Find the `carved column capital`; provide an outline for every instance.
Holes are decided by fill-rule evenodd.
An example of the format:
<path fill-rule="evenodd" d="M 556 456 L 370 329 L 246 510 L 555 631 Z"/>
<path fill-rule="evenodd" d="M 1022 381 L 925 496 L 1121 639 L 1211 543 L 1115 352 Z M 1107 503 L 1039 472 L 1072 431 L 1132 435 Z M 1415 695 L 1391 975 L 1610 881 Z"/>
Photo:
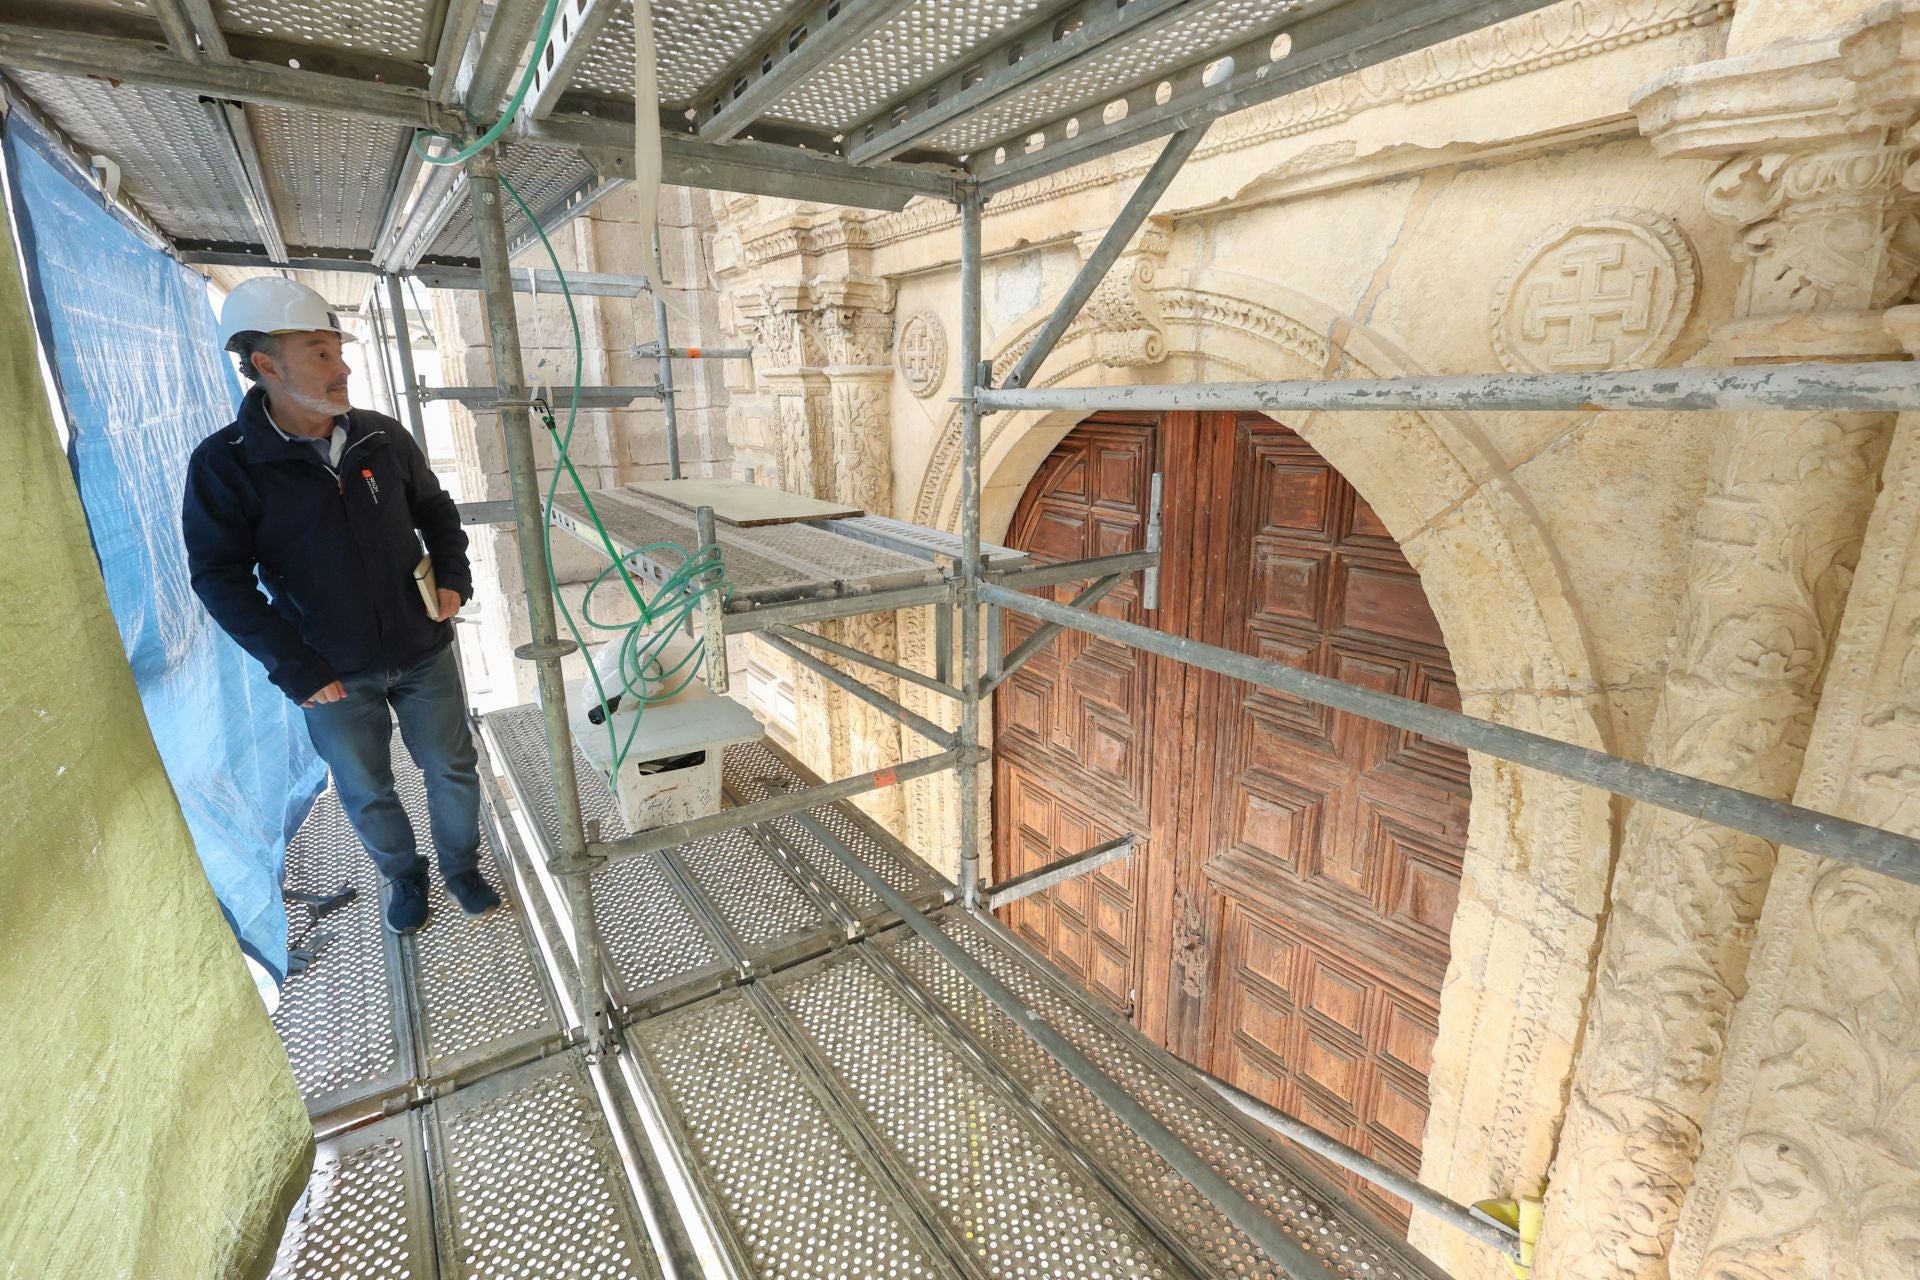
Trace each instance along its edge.
<path fill-rule="evenodd" d="M 818 312 L 818 324 L 823 342 L 825 362 L 829 367 L 847 367 L 877 369 L 883 373 L 890 372 L 889 359 L 893 336 L 893 316 L 891 310 L 874 310 L 850 306 L 830 306 Z"/>
<path fill-rule="evenodd" d="M 1920 114 L 1920 73 L 1910 60 L 1920 48 L 1920 5 L 1883 4 L 1841 32 L 1674 71 L 1644 90 L 1633 102 L 1644 132 L 1662 155 L 1722 160 L 1708 181 L 1705 200 L 1709 213 L 1742 228 L 1736 251 L 1743 273 L 1733 318 L 1713 335 L 1722 359 L 1745 360 L 1890 356 L 1901 349 L 1880 323 L 1879 313 L 1905 299 L 1920 274 L 1920 184 L 1911 127 Z"/>
<path fill-rule="evenodd" d="M 886 366 L 892 339 L 893 288 L 886 280 L 852 279 L 806 285 L 762 283 L 758 288 L 735 295 L 734 308 L 740 327 L 753 334 L 756 368 L 768 372 L 836 366 Z"/>
<path fill-rule="evenodd" d="M 759 293 L 737 301 L 736 308 L 744 329 L 750 334 L 755 367 L 762 377 L 771 377 L 779 371 L 811 367 L 819 365 L 822 343 L 815 316 L 798 306 L 788 305 L 768 286 Z"/>
<path fill-rule="evenodd" d="M 1746 153 L 1725 161 L 1708 180 L 1705 202 L 1710 213 L 1743 228 L 1736 252 L 1744 269 L 1734 319 L 1714 336 L 1730 357 L 1894 354 L 1900 347 L 1883 329 L 1877 314 L 1905 299 L 1920 272 L 1920 197 L 1905 184 L 1916 155 L 1910 146 L 1882 144 L 1876 137 L 1856 135 L 1811 151 Z"/>
<path fill-rule="evenodd" d="M 1073 328 L 1092 339 L 1096 359 L 1109 367 L 1133 367 L 1160 363 L 1166 358 L 1167 348 L 1155 283 L 1171 242 L 1170 219 L 1147 220 L 1091 295 Z M 1079 237 L 1077 243 L 1083 259 L 1090 257 L 1105 233 L 1089 232 Z"/>

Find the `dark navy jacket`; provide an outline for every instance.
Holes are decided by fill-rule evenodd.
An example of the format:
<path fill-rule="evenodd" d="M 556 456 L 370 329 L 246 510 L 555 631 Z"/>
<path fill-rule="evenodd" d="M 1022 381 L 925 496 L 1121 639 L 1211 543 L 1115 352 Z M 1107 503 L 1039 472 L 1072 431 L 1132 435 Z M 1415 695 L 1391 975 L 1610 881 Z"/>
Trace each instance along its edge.
<path fill-rule="evenodd" d="M 256 385 L 243 400 L 237 421 L 198 444 L 190 459 L 183 502 L 182 521 L 192 586 L 215 621 L 266 669 L 273 684 L 300 703 L 340 676 L 415 665 L 452 641 L 452 624 L 430 620 L 412 575 L 424 546 L 432 557 L 437 585 L 471 597 L 471 573 L 458 512 L 405 428 L 387 416 L 359 409 L 347 412 L 347 439 L 336 471 L 314 447 L 283 438 L 266 416 L 264 391 Z"/>

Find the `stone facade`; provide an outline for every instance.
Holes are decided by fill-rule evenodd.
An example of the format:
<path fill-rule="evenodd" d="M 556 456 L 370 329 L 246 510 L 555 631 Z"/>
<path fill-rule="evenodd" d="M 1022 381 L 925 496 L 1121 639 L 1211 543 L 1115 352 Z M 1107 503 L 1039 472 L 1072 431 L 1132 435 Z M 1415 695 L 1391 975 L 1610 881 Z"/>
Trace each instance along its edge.
<path fill-rule="evenodd" d="M 1737 229 L 1741 276 L 1732 317 L 1715 329 L 1711 354 L 1726 362 L 1894 356 L 1902 351 L 1885 309 L 1908 296 L 1920 271 L 1920 199 L 1904 183 L 1915 156 L 1903 137 L 1917 110 L 1904 86 L 1876 84 L 1907 40 L 1904 15 L 1890 11 L 1846 38 L 1776 47 L 1669 74 L 1637 102 L 1647 135 L 1662 154 L 1721 160 L 1705 184 L 1708 210 Z M 1665 1277 L 1676 1223 L 1696 1181 L 1702 1129 L 1724 1071 L 1728 1023 L 1748 987 L 1749 957 L 1775 872 L 1775 847 L 1681 815 L 1639 808 L 1630 813 L 1615 875 L 1612 912 L 1562 1148 L 1549 1219 L 1547 1262 L 1559 1275 L 1602 1277 Z M 1729 420 L 1716 446 L 1688 560 L 1688 582 L 1647 757 L 1658 764 L 1785 800 L 1795 795 L 1894 424 L 1893 415 L 1742 413 Z"/>
<path fill-rule="evenodd" d="M 1913 128 L 1920 111 L 1920 0 L 1564 0 L 1489 29 L 1219 121 L 1033 382 L 1034 386 L 1651 367 L 1799 359 L 1901 358 L 1920 336 L 1910 299 L 1920 267 Z M 1442 1004 L 1421 1177 L 1454 1198 L 1545 1197 L 1541 1280 L 1920 1275 L 1920 892 L 1483 757 L 1473 757 L 1471 825 Z M 1288 422 L 1365 496 L 1421 574 L 1471 714 L 1900 829 L 1920 829 L 1915 531 L 1920 515 L 1920 426 L 1885 414 L 1313 413 Z M 706 468 L 948 529 L 959 524 L 958 222 L 952 207 L 924 200 L 885 214 L 759 198 L 695 196 L 714 212 L 693 237 L 713 288 L 698 299 L 707 341 L 751 343 L 756 357 L 709 387 L 696 457 Z M 1151 146 L 1057 174 L 994 199 L 984 215 L 984 355 L 1005 374 L 1156 154 Z M 791 705 L 765 709 L 820 773 L 838 777 L 921 753 L 925 744 L 755 645 L 741 653 Z M 1020 412 L 985 421 L 985 533 L 995 538 L 1074 414 Z M 871 810 L 949 873 L 958 865 L 956 791 L 945 778 L 876 793 Z M 935 664 L 931 613 L 912 611 L 827 632 L 925 671 Z M 657 467 L 647 427 L 599 427 L 593 467 L 610 482 Z M 1416 1214 L 1413 1238 L 1457 1277 L 1507 1275 L 1486 1251 Z M 598 214 L 572 233 L 584 267 L 620 240 Z M 926 716 L 951 725 L 952 705 L 918 687 L 874 682 Z M 1188 982 L 1192 967 L 1150 956 L 1148 982 Z M 1198 923 L 1179 942 L 1196 956 L 1210 945 Z M 557 342 L 542 302 L 540 342 Z"/>
<path fill-rule="evenodd" d="M 661 269 L 668 283 L 670 341 L 675 345 L 711 345 L 718 330 L 715 298 L 708 287 L 713 211 L 707 193 L 671 189 L 661 198 Z M 535 698 L 532 667 L 503 657 L 531 637 L 524 602 L 517 533 L 509 526 L 471 528 L 479 620 L 476 642 L 513 674 L 495 694 L 503 706 Z M 594 489 L 667 476 L 666 432 L 659 403 L 644 400 L 628 410 L 581 410 L 567 451 L 583 482 Z M 588 386 L 648 384 L 657 378 L 657 361 L 632 355 L 633 348 L 656 337 L 652 299 L 643 294 L 636 298 L 582 297 L 572 300 L 581 328 L 582 382 Z M 614 191 L 552 239 L 563 270 L 645 275 L 635 193 Z M 693 476 L 732 473 L 725 423 L 725 371 L 710 362 L 677 362 L 674 373 L 683 474 Z M 558 426 L 566 429 L 565 405 L 574 370 L 573 334 L 564 297 L 553 293 L 515 296 L 526 376 L 556 404 Z M 442 384 L 487 386 L 494 380 L 479 293 L 438 291 L 432 295 Z M 504 440 L 496 414 L 451 406 L 461 495 L 470 501 L 510 499 Z M 586 585 L 606 562 L 601 555 L 565 537 L 553 543 L 555 578 L 566 606 L 579 620 Z M 593 597 L 595 615 L 611 622 L 637 617 L 618 591 L 602 589 Z M 551 481 L 556 458 L 543 426 L 535 420 L 534 443 L 543 494 Z M 545 251 L 537 243 L 514 260 L 515 268 L 549 268 Z M 607 639 L 581 624 L 590 645 Z M 584 667 L 572 658 L 568 676 L 584 676 Z"/>

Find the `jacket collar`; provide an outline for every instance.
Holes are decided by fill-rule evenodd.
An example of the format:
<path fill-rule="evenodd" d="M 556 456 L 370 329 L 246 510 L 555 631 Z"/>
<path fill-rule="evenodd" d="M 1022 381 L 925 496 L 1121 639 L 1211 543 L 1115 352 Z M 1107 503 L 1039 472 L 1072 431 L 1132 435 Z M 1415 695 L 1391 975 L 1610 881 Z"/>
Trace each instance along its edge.
<path fill-rule="evenodd" d="M 294 461 L 309 462 L 316 459 L 311 447 L 285 438 L 268 418 L 265 389 L 256 384 L 247 391 L 237 414 L 236 424 L 240 429 L 248 462 Z M 359 411 L 350 409 L 344 416 L 347 432 L 345 450 L 351 450 L 366 436 L 380 432 L 382 428 Z"/>

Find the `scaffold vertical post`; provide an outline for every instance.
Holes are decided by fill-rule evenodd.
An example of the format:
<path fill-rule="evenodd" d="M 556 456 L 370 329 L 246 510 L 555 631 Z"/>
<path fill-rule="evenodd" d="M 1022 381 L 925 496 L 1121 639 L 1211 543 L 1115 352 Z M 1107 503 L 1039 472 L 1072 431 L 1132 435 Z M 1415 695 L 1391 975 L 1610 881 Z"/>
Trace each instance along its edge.
<path fill-rule="evenodd" d="M 407 321 L 400 278 L 396 275 L 386 272 L 383 276 L 388 303 L 388 310 L 393 319 L 395 348 L 399 367 L 399 398 L 405 406 L 406 420 L 410 431 L 424 456 L 429 452 L 422 406 L 417 394 L 417 381 L 411 345 L 410 325 Z"/>
<path fill-rule="evenodd" d="M 981 580 L 981 413 L 977 397 L 983 377 L 981 369 L 981 200 L 977 188 L 969 187 L 960 199 L 960 367 L 962 372 L 961 571 L 957 605 L 960 616 L 960 722 L 956 745 L 963 755 L 959 766 L 960 840 L 959 884 L 964 908 L 975 909 L 980 901 L 981 786 L 980 766 L 969 758 L 978 745 L 980 728 L 981 626 L 979 591 Z"/>
<path fill-rule="evenodd" d="M 711 560 L 709 567 L 699 574 L 695 586 L 706 593 L 701 600 L 701 612 L 704 631 L 704 660 L 706 680 L 709 691 L 715 694 L 727 693 L 731 685 L 724 630 L 724 601 L 722 584 L 725 576 L 721 549 L 718 541 L 714 508 L 700 505 L 695 512 L 700 556 Z"/>
<path fill-rule="evenodd" d="M 532 640 L 517 653 L 534 661 L 548 741 L 561 857 L 576 866 L 586 851 L 587 839 L 575 770 L 575 753 L 567 715 L 562 658 L 574 646 L 559 642 L 554 593 L 544 548 L 545 533 L 498 174 L 491 149 L 467 161 L 469 195 L 477 236 L 484 287 L 482 297 L 500 403 L 498 413 L 505 443 Z M 576 873 L 559 876 L 565 888 L 578 970 L 580 1014 L 590 1047 L 610 1052 L 617 1044 L 603 980 L 603 959 L 588 876 Z"/>
<path fill-rule="evenodd" d="M 648 284 L 654 312 L 658 353 L 658 375 L 666 436 L 668 477 L 675 480 L 682 479 L 682 467 L 673 376 L 668 314 L 662 294 L 663 283 L 652 279 Z M 655 262 L 660 258 L 660 239 L 656 228 L 653 240 Z"/>
<path fill-rule="evenodd" d="M 364 349 L 377 381 L 381 398 L 385 401 L 385 409 L 389 416 L 397 418 L 401 412 L 387 358 L 387 340 L 376 290 L 370 289 L 366 296 L 369 342 Z"/>

